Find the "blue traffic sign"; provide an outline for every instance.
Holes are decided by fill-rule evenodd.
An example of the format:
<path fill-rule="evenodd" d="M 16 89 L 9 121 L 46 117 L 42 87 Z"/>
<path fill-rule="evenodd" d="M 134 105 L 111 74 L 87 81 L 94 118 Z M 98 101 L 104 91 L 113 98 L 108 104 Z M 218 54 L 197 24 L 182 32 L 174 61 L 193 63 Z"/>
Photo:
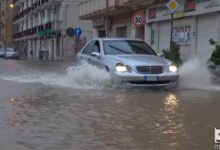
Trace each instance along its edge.
<path fill-rule="evenodd" d="M 83 31 L 79 28 L 75 28 L 74 30 L 74 34 L 76 37 L 80 37 L 80 36 L 82 32 Z"/>
<path fill-rule="evenodd" d="M 74 30 L 73 28 L 69 28 L 66 30 L 66 34 L 69 36 L 74 36 L 75 35 Z"/>

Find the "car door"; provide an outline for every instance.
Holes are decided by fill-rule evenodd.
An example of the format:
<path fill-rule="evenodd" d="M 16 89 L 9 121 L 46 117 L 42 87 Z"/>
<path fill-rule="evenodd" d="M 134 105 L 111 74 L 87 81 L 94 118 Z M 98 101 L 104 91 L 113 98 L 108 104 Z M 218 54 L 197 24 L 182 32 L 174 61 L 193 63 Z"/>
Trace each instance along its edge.
<path fill-rule="evenodd" d="M 94 65 L 100 68 L 103 68 L 104 64 L 103 66 L 101 59 L 102 61 L 101 54 L 101 44 L 99 40 L 94 40 L 89 43 L 87 45 L 82 52 L 80 56 L 80 59 L 85 61 L 89 63 L 90 64 Z M 93 56 L 92 53 L 95 52 L 98 54 L 100 55 L 98 56 Z"/>
<path fill-rule="evenodd" d="M 83 50 L 78 59 L 81 61 L 87 61 L 87 62 L 91 59 L 91 55 L 92 51 L 95 41 L 90 41 Z"/>

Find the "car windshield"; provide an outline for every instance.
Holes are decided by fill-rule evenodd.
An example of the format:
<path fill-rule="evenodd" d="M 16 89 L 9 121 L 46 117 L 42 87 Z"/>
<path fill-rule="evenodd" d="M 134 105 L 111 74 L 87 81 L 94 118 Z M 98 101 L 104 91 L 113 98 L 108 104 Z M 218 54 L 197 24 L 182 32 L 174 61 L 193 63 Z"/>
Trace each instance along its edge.
<path fill-rule="evenodd" d="M 0 48 L 1 53 L 3 51 L 5 50 L 2 48 Z"/>
<path fill-rule="evenodd" d="M 104 42 L 104 53 L 107 55 L 114 55 L 133 54 L 137 54 L 152 55 L 156 55 L 155 51 L 144 42 L 142 41 L 123 40 L 109 40 L 105 41 Z"/>
<path fill-rule="evenodd" d="M 7 48 L 6 51 L 9 52 L 15 52 L 17 51 L 13 48 Z"/>

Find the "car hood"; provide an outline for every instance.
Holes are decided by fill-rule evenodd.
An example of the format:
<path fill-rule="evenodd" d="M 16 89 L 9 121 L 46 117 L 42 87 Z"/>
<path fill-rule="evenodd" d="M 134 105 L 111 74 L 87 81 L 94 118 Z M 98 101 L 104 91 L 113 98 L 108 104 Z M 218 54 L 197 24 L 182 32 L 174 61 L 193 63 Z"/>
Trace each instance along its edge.
<path fill-rule="evenodd" d="M 134 66 L 165 66 L 171 63 L 170 61 L 166 59 L 156 55 L 113 55 L 115 56 L 111 55 L 108 55 L 108 57 L 116 61 L 118 62 L 116 63 L 123 63 L 127 65 Z"/>

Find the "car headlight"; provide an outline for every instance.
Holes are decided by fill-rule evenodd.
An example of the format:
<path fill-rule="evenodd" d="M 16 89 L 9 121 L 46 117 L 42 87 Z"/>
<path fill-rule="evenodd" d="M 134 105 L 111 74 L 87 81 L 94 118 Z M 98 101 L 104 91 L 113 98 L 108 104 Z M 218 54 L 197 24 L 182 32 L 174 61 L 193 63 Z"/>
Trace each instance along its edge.
<path fill-rule="evenodd" d="M 131 72 L 132 70 L 130 66 L 119 63 L 116 65 L 116 71 L 119 72 Z"/>
<path fill-rule="evenodd" d="M 177 72 L 177 67 L 174 65 L 170 65 L 169 67 L 169 71 L 172 72 Z"/>

